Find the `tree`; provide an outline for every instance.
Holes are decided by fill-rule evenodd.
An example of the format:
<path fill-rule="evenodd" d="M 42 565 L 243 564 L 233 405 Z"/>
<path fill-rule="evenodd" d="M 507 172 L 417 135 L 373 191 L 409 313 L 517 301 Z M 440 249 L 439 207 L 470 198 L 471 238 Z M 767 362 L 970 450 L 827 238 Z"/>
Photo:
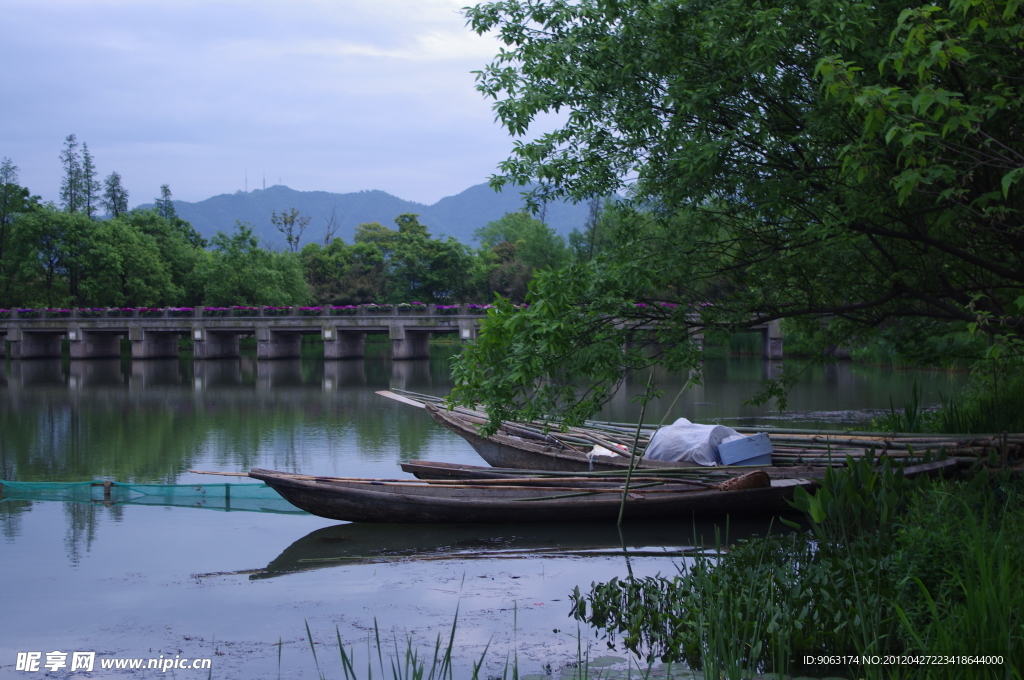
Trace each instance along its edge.
<path fill-rule="evenodd" d="M 568 260 L 568 254 L 564 239 L 541 221 L 533 218 L 524 212 L 506 213 L 503 217 L 476 230 L 473 235 L 486 247 L 493 248 L 503 241 L 514 246 L 515 257 L 529 268 L 534 270 L 561 266 Z"/>
<path fill-rule="evenodd" d="M 160 188 L 160 197 L 155 200 L 155 207 L 158 215 L 163 218 L 169 220 L 173 220 L 177 218 L 176 210 L 173 204 L 172 195 L 170 188 L 168 184 L 163 184 Z"/>
<path fill-rule="evenodd" d="M 100 222 L 89 229 L 84 247 L 78 256 L 81 261 L 82 274 L 74 304 L 104 306 L 157 306 L 180 303 L 184 291 L 174 281 L 167 260 L 163 257 L 157 240 L 142 230 L 137 222 L 123 217 Z"/>
<path fill-rule="evenodd" d="M 306 303 L 309 298 L 308 288 L 302 276 L 302 267 L 299 258 L 294 253 L 273 253 L 260 248 L 258 241 L 250 225 L 239 222 L 231 235 L 218 232 L 211 240 L 212 249 L 208 261 L 204 263 L 206 287 L 204 294 L 204 303 L 214 305 L 289 305 Z"/>
<path fill-rule="evenodd" d="M 303 216 L 299 210 L 291 207 L 290 209 L 279 214 L 272 210 L 271 222 L 284 236 L 290 252 L 297 252 L 301 237 L 306 227 L 311 222 L 311 217 Z"/>
<path fill-rule="evenodd" d="M 459 365 L 460 399 L 488 404 L 493 418 L 550 413 L 564 407 L 577 419 L 601 404 L 623 372 L 655 360 L 683 370 L 696 362 L 688 337 L 708 329 L 742 327 L 784 317 L 827 328 L 822 342 L 836 341 L 902 319 L 917 317 L 960 326 L 970 323 L 996 337 L 1019 338 L 1024 330 L 1024 233 L 1021 229 L 1024 138 L 1021 134 L 1022 8 L 1010 0 L 981 3 L 959 0 L 913 10 L 897 2 L 866 3 L 828 0 L 699 2 L 582 0 L 577 3 L 508 1 L 468 8 L 469 23 L 479 33 L 495 31 L 505 48 L 478 76 L 478 89 L 495 100 L 496 116 L 511 134 L 521 137 L 541 112 L 569 111 L 562 128 L 517 145 L 491 184 L 540 182 L 529 198 L 534 207 L 559 196 L 581 201 L 627 191 L 632 201 L 618 211 L 611 252 L 590 262 L 538 276 L 531 289 L 529 310 L 489 318 L 478 346 L 463 355 Z M 656 323 L 663 353 L 649 356 L 620 349 L 636 330 Z M 569 381 L 585 374 L 591 388 L 580 400 Z"/>
<path fill-rule="evenodd" d="M 10 273 L 15 290 L 11 295 L 19 304 L 52 307 L 76 304 L 86 266 L 86 254 L 91 248 L 89 240 L 94 223 L 84 214 L 59 211 L 52 205 L 45 205 L 17 217 L 12 246 L 14 270 Z"/>
<path fill-rule="evenodd" d="M 399 228 L 390 242 L 394 244 L 387 260 L 385 295 L 390 299 L 401 302 L 417 301 L 449 302 L 461 298 L 468 289 L 472 258 L 467 247 L 451 237 L 444 241 L 432 238 L 426 226 L 419 223 L 417 214 L 403 214 L 394 219 Z M 389 235 L 380 233 L 385 240 Z"/>
<path fill-rule="evenodd" d="M 66 137 L 65 146 L 59 157 L 64 169 L 64 175 L 61 186 L 60 199 L 65 212 L 72 213 L 78 212 L 82 209 L 84 202 L 82 194 L 82 162 L 76 135 L 72 134 Z"/>
<path fill-rule="evenodd" d="M 194 305 L 201 304 L 205 283 L 201 274 L 206 255 L 203 250 L 207 243 L 195 231 L 189 223 L 177 217 L 169 220 L 158 215 L 156 210 L 134 210 L 123 215 L 120 219 L 130 224 L 136 231 L 153 239 L 158 250 L 160 259 L 171 278 L 171 285 L 180 291 L 178 299 L 169 301 L 177 304 Z"/>
<path fill-rule="evenodd" d="M 88 217 L 92 218 L 98 204 L 101 186 L 96 177 L 97 173 L 92 156 L 89 151 L 87 144 L 82 143 L 80 195 L 81 193 L 82 210 Z"/>
<path fill-rule="evenodd" d="M 19 215 L 38 207 L 39 197 L 30 197 L 28 189 L 19 186 L 18 168 L 6 156 L 0 164 L 0 299 L 7 300 L 12 282 L 11 274 L 16 268 L 16 263 L 12 257 L 11 247 L 14 236 L 14 224 Z"/>
<path fill-rule="evenodd" d="M 115 219 L 128 211 L 128 191 L 123 187 L 120 174 L 116 172 L 112 172 L 104 181 L 104 192 L 101 203 L 109 215 Z"/>
<path fill-rule="evenodd" d="M 610 222 L 610 213 L 604 210 L 604 200 L 593 198 L 588 203 L 588 215 L 582 231 L 574 228 L 569 236 L 569 247 L 575 259 L 579 261 L 588 261 L 601 254 L 607 252 L 611 245 L 610 234 L 614 227 Z"/>

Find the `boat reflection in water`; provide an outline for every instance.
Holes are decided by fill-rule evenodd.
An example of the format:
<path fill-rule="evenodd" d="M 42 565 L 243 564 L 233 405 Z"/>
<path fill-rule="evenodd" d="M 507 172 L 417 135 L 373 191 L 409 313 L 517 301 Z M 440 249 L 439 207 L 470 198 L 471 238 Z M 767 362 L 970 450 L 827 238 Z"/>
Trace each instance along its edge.
<path fill-rule="evenodd" d="M 628 523 L 619 528 L 613 523 L 571 523 L 476 525 L 339 524 L 314 531 L 294 542 L 263 569 L 248 572 L 251 581 L 324 568 L 395 561 L 535 558 L 540 557 L 579 557 L 624 556 L 629 559 L 651 557 L 681 557 L 707 551 L 714 552 L 717 545 L 727 545 L 735 540 L 791 530 L 777 520 L 748 517 L 715 522 L 710 520 Z"/>

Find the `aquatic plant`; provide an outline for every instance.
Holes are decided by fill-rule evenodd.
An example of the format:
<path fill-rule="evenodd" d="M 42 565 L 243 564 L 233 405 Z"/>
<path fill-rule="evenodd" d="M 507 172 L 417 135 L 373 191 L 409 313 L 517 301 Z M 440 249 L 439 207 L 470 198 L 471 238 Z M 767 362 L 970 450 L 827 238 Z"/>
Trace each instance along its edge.
<path fill-rule="evenodd" d="M 823 668 L 801 667 L 803 655 L 959 654 L 987 658 L 989 663 L 966 662 L 940 666 L 834 666 L 829 672 L 866 677 L 1020 678 L 1024 662 L 1024 625 L 1018 618 L 1024 604 L 1024 578 L 1018 566 L 1024 558 L 1024 484 L 1020 479 L 979 477 L 972 482 L 907 482 L 897 471 L 881 472 L 872 481 L 867 468 L 836 472 L 817 494 L 799 500 L 813 531 L 739 542 L 715 555 L 699 555 L 674 578 L 632 578 L 591 585 L 589 593 L 573 592 L 575 618 L 596 626 L 634 652 L 652 658 L 683 661 L 713 677 L 744 678 L 767 672 L 798 674 Z"/>

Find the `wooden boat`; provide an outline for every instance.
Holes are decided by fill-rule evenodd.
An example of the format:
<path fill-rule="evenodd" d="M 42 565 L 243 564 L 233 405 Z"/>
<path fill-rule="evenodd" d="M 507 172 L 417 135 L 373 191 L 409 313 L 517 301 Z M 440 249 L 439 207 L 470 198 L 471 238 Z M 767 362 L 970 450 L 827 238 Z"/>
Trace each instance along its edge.
<path fill-rule="evenodd" d="M 552 472 L 511 468 L 490 467 L 435 461 L 413 460 L 400 463 L 401 469 L 419 479 L 432 480 L 517 479 L 526 476 L 538 476 L 568 474 L 561 471 Z M 820 466 L 794 466 L 778 467 L 718 466 L 713 468 L 643 468 L 636 472 L 637 475 L 671 475 L 675 472 L 684 477 L 698 471 L 707 477 L 721 477 L 719 481 L 756 470 L 762 470 L 772 478 L 792 478 L 823 479 L 826 469 Z M 599 477 L 603 475 L 624 475 L 626 471 L 594 471 L 594 476 Z M 572 473 L 584 480 L 587 473 Z M 616 479 L 616 476 L 605 476 L 604 479 Z M 559 484 L 565 482 L 549 482 Z"/>
<path fill-rule="evenodd" d="M 489 438 L 480 435 L 477 427 L 488 421 L 486 412 L 462 408 L 448 410 L 442 398 L 399 390 L 385 390 L 377 394 L 410 406 L 426 410 L 435 421 L 464 438 L 486 462 L 494 467 L 571 472 L 585 471 L 624 470 L 629 464 L 628 456 L 594 456 L 594 443 L 609 451 L 622 451 L 632 445 L 636 429 L 635 424 L 588 421 L 581 427 L 568 428 L 567 432 L 545 432 L 543 423 L 503 423 L 500 430 Z M 965 468 L 995 451 L 1013 458 L 1024 452 L 1024 434 L 954 435 L 912 433 L 908 434 L 850 431 L 807 430 L 761 426 L 755 428 L 734 426 L 742 434 L 768 433 L 772 444 L 771 462 L 775 469 L 792 466 L 824 468 L 844 464 L 847 457 L 883 456 L 904 464 L 913 464 L 929 458 L 929 454 L 954 458 Z M 640 459 L 639 467 L 649 469 L 678 467 L 686 464 Z M 645 449 L 656 428 L 641 426 L 638 450 Z"/>
<path fill-rule="evenodd" d="M 572 448 L 554 437 L 545 437 L 511 424 L 504 424 L 501 430 L 488 437 L 479 434 L 477 426 L 485 423 L 485 419 L 440 409 L 429 403 L 422 405 L 432 419 L 465 439 L 487 463 L 494 467 L 565 472 L 575 472 L 613 470 L 626 470 L 630 464 L 630 457 L 626 455 L 593 455 L 594 447 Z M 640 458 L 638 468 L 649 469 L 671 469 L 686 467 L 686 463 L 647 460 Z M 697 467 L 694 463 L 688 466 Z"/>
<path fill-rule="evenodd" d="M 529 478 L 445 482 L 441 481 L 375 480 L 309 476 L 253 468 L 248 475 L 265 482 L 292 504 L 315 515 L 337 520 L 357 522 L 473 524 L 555 522 L 614 522 L 618 517 L 623 491 L 618 482 L 592 482 L 567 477 L 561 479 L 563 486 L 546 485 L 559 478 L 544 478 L 545 486 Z M 796 487 L 813 487 L 817 482 L 801 479 L 765 479 L 767 486 L 726 490 L 728 483 L 720 487 L 696 481 L 652 480 L 638 477 L 627 494 L 625 517 L 631 520 L 662 520 L 733 514 L 767 514 L 784 510 Z"/>

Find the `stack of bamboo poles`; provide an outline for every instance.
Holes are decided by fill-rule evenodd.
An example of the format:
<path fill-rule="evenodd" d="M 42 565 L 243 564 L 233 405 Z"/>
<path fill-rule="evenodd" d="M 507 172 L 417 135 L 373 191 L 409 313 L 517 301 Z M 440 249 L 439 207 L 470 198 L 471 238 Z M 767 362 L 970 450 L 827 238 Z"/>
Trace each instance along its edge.
<path fill-rule="evenodd" d="M 993 453 L 1000 455 L 1004 461 L 1024 454 L 1024 434 L 907 434 L 859 431 L 828 431 L 767 427 L 733 427 L 740 433 L 768 433 L 773 445 L 773 465 L 826 465 L 843 463 L 846 457 L 860 458 L 872 453 L 906 461 L 919 460 L 927 455 L 941 453 L 966 464 Z M 549 422 L 503 423 L 501 429 L 507 434 L 540 441 L 562 448 L 578 451 L 589 451 L 592 446 L 599 445 L 628 457 L 631 453 L 637 424 L 587 420 L 582 427 L 561 428 L 556 418 Z M 402 397 L 421 404 L 430 403 L 447 409 L 445 398 L 394 389 Z M 487 420 L 486 411 L 457 407 L 452 411 L 479 425 Z M 641 426 L 636 453 L 642 454 L 657 428 L 652 426 Z"/>

